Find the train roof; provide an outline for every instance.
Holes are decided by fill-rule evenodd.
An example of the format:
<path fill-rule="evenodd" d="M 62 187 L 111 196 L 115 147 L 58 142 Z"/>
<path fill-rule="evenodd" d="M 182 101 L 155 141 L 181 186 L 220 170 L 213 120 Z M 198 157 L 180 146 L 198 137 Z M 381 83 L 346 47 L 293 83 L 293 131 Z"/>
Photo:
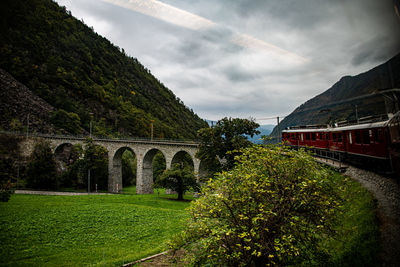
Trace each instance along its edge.
<path fill-rule="evenodd" d="M 390 120 L 385 120 L 385 121 L 366 123 L 352 125 L 333 127 L 325 126 L 327 127 L 308 127 L 292 129 L 287 129 L 282 131 L 282 132 L 287 133 L 308 132 L 335 132 L 349 130 L 355 130 L 366 129 L 375 128 L 386 127 Z"/>

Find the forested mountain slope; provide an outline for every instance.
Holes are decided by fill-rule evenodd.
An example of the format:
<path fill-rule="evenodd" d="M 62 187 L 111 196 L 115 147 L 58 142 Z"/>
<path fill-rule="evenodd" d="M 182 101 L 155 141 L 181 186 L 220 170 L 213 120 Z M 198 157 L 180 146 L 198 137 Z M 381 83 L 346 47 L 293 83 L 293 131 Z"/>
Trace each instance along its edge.
<path fill-rule="evenodd" d="M 369 116 L 385 114 L 388 107 L 390 110 L 390 103 L 385 104 L 385 100 L 383 96 L 378 94 L 374 97 L 355 99 L 355 98 L 393 88 L 400 88 L 400 54 L 398 54 L 390 60 L 368 71 L 355 76 L 346 76 L 342 78 L 330 88 L 321 94 L 309 100 L 297 108 L 288 116 L 281 121 L 280 128 L 282 130 L 290 126 L 321 124 L 326 124 L 344 120 L 356 120 L 356 109 L 359 118 Z M 277 128 L 276 126 L 270 136 L 277 136 Z"/>
<path fill-rule="evenodd" d="M 48 115 L 48 131 L 68 132 L 72 134 L 87 133 L 92 119 L 96 135 L 150 137 L 150 124 L 154 119 L 154 136 L 162 138 L 195 138 L 197 130 L 208 125 L 201 119 L 149 72 L 137 59 L 127 56 L 125 52 L 72 16 L 65 8 L 50 0 L 1 0 L 0 5 L 0 67 L 7 72 L 55 109 Z M 8 113 L 3 113 L 1 119 L 3 129 L 8 129 L 10 121 L 19 120 L 23 126 L 26 122 L 26 116 L 13 117 Z M 69 128 L 64 125 L 65 120 L 71 123 Z"/>

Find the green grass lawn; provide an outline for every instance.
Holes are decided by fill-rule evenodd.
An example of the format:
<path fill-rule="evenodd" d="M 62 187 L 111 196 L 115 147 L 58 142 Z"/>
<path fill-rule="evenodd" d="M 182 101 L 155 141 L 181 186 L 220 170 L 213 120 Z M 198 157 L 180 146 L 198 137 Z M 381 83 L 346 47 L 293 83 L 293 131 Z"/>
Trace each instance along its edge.
<path fill-rule="evenodd" d="M 0 202 L 0 266 L 117 266 L 166 250 L 166 242 L 175 233 L 183 229 L 182 221 L 186 218 L 187 212 L 183 210 L 189 205 L 189 201 L 183 202 L 169 199 L 177 196 L 161 194 L 145 195 L 133 195 L 134 190 L 127 188 L 131 194 L 107 195 L 70 196 L 13 195 L 8 203 Z"/>

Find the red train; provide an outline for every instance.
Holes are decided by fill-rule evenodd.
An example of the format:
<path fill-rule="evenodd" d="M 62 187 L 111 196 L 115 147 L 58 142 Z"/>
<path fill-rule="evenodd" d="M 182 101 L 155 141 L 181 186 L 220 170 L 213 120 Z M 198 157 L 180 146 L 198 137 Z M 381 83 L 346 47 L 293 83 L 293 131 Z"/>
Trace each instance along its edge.
<path fill-rule="evenodd" d="M 371 118 L 354 123 L 339 123 L 333 127 L 317 125 L 309 126 L 291 127 L 282 131 L 282 140 L 287 144 L 295 148 L 304 147 L 313 149 L 317 155 L 335 158 L 340 160 L 371 169 L 382 172 L 393 172 L 400 176 L 400 111 L 394 115 L 390 116 L 385 120 L 376 121 Z"/>

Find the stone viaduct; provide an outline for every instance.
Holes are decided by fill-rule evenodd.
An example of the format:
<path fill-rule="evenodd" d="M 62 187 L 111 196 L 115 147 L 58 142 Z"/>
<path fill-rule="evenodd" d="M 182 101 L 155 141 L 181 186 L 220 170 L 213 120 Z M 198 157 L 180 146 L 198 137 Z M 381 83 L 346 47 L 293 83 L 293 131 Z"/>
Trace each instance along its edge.
<path fill-rule="evenodd" d="M 166 169 L 171 168 L 172 164 L 176 163 L 181 153 L 187 153 L 192 158 L 194 170 L 198 176 L 206 172 L 198 159 L 195 156 L 198 149 L 198 144 L 193 142 L 158 140 L 123 139 L 105 139 L 93 138 L 93 142 L 106 148 L 108 152 L 108 191 L 115 193 L 122 192 L 122 155 L 125 150 L 130 150 L 136 156 L 137 164 L 136 191 L 139 194 L 149 194 L 153 193 L 153 177 L 152 162 L 155 155 L 159 151 L 163 154 L 166 161 Z M 38 139 L 44 139 L 49 142 L 55 154 L 66 145 L 80 144 L 84 145 L 86 138 L 82 138 L 65 136 L 54 136 L 41 135 L 37 136 L 32 136 L 24 139 L 21 144 L 21 150 L 26 156 L 30 155 L 33 151 L 34 146 Z"/>

